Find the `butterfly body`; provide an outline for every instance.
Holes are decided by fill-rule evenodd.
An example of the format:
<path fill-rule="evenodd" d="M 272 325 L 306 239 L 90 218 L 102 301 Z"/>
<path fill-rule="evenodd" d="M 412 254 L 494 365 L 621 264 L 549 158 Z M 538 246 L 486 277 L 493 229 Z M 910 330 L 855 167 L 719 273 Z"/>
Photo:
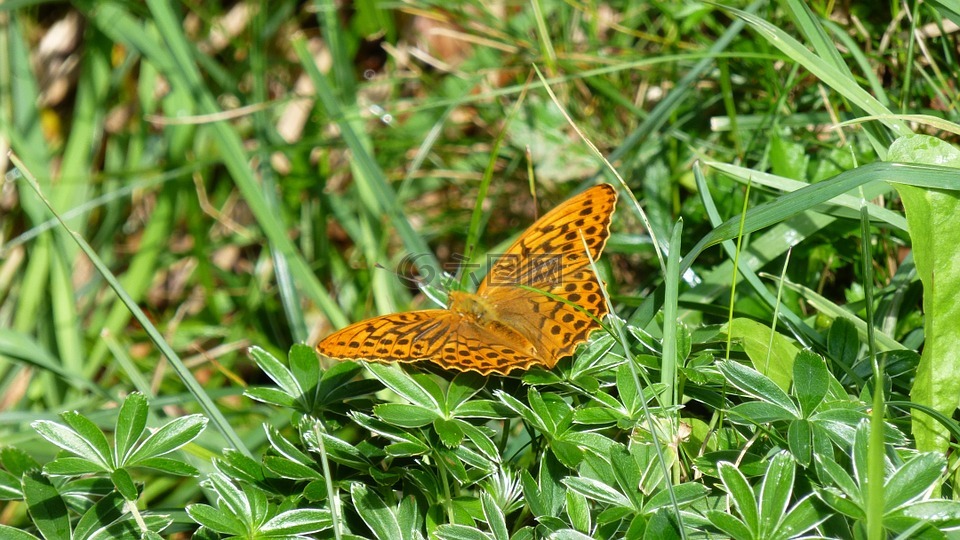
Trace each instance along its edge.
<path fill-rule="evenodd" d="M 447 369 L 505 374 L 539 365 L 552 368 L 560 358 L 570 355 L 597 327 L 608 310 L 589 260 L 599 257 L 605 243 L 617 194 L 611 185 L 600 184 L 574 197 L 550 211 L 523 233 L 493 265 L 475 293 L 450 291 L 448 308 L 392 314 L 361 321 L 328 336 L 317 345 L 318 352 L 333 358 L 394 362 L 431 361 Z"/>

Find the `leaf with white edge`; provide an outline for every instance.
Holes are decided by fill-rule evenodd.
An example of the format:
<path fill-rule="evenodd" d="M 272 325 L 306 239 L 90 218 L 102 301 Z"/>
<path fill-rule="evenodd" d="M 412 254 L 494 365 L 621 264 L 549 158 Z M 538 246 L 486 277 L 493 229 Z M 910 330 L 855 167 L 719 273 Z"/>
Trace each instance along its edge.
<path fill-rule="evenodd" d="M 742 365 L 734 361 L 724 360 L 716 363 L 718 368 L 730 384 L 747 394 L 765 401 L 773 403 L 790 412 L 795 418 L 800 418 L 800 411 L 784 390 L 770 379 L 757 371 Z"/>
<path fill-rule="evenodd" d="M 561 482 L 571 489 L 590 499 L 631 509 L 633 509 L 631 501 L 622 494 L 613 488 L 599 481 L 586 477 L 566 477 Z"/>
<path fill-rule="evenodd" d="M 39 420 L 30 424 L 44 439 L 65 450 L 100 466 L 104 472 L 111 468 L 103 455 L 99 453 L 93 445 L 73 430 L 66 426 L 55 422 L 44 420 Z"/>
<path fill-rule="evenodd" d="M 128 395 L 121 406 L 117 416 L 114 438 L 115 442 L 114 456 L 114 462 L 118 464 L 125 463 L 128 456 L 143 433 L 147 420 L 149 407 L 146 398 L 141 394 L 136 392 Z"/>
<path fill-rule="evenodd" d="M 412 404 L 428 409 L 440 412 L 442 411 L 440 404 L 433 396 L 414 379 L 396 366 L 390 366 L 378 364 L 366 364 L 367 369 L 388 388 L 405 399 Z"/>
<path fill-rule="evenodd" d="M 782 451 L 772 457 L 762 482 L 759 501 L 760 534 L 764 536 L 773 532 L 786 511 L 793 491 L 796 467 L 793 460 L 788 452 Z"/>
<path fill-rule="evenodd" d="M 333 523 L 329 510 L 313 509 L 296 509 L 283 512 L 270 519 L 260 527 L 260 532 L 274 536 L 279 535 L 298 535 L 314 533 L 332 527 Z"/>
<path fill-rule="evenodd" d="M 43 467 L 44 473 L 53 476 L 78 476 L 106 472 L 101 466 L 87 459 L 78 457 L 64 457 L 53 460 Z"/>
<path fill-rule="evenodd" d="M 218 506 L 223 510 L 228 511 L 239 519 L 246 520 L 252 520 L 252 509 L 245 493 L 239 489 L 232 483 L 228 477 L 220 473 L 211 473 L 205 482 L 215 491 L 218 496 Z"/>
<path fill-rule="evenodd" d="M 39 537 L 35 536 L 20 529 L 0 524 L 0 538 L 7 540 L 43 540 Z"/>
<path fill-rule="evenodd" d="M 197 523 L 218 533 L 243 537 L 246 533 L 244 523 L 232 515 L 205 504 L 192 504 L 185 507 L 186 513 Z"/>
<path fill-rule="evenodd" d="M 509 535 L 504 514 L 487 492 L 482 492 L 480 500 L 485 520 L 495 540 L 509 540 Z"/>
<path fill-rule="evenodd" d="M 718 466 L 718 472 L 722 482 L 733 502 L 743 519 L 744 525 L 750 530 L 755 532 L 759 531 L 759 519 L 757 503 L 754 493 L 746 478 L 735 466 L 728 462 L 720 462 Z"/>
<path fill-rule="evenodd" d="M 298 398 L 303 394 L 299 384 L 287 366 L 286 366 L 270 353 L 260 347 L 254 346 L 249 349 L 250 354 L 261 370 L 285 392 L 294 399 Z"/>
<path fill-rule="evenodd" d="M 154 432 L 133 451 L 125 465 L 135 465 L 141 460 L 161 456 L 174 451 L 189 443 L 199 436 L 209 420 L 204 415 L 194 414 L 172 420 Z"/>
<path fill-rule="evenodd" d="M 362 484 L 353 483 L 350 492 L 352 503 L 363 520 L 373 532 L 375 537 L 381 539 L 398 539 L 402 537 L 399 522 L 393 508 L 389 507 L 378 494 Z"/>

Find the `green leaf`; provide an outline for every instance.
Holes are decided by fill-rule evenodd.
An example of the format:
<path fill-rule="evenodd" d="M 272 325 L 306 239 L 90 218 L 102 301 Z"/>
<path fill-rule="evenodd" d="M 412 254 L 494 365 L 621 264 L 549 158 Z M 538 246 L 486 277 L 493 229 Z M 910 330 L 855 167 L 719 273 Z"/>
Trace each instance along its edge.
<path fill-rule="evenodd" d="M 487 378 L 472 372 L 460 372 L 451 380 L 446 392 L 446 409 L 449 411 L 454 411 L 462 404 L 466 403 L 472 397 L 481 391 L 486 386 Z"/>
<path fill-rule="evenodd" d="M 732 421 L 741 422 L 747 422 L 758 425 L 768 424 L 774 422 L 787 421 L 796 419 L 793 412 L 775 404 L 758 401 L 749 401 L 732 407 L 729 411 Z"/>
<path fill-rule="evenodd" d="M 733 465 L 727 462 L 722 462 L 717 465 L 720 478 L 735 506 L 743 519 L 743 523 L 751 533 L 747 536 L 753 538 L 760 530 L 760 518 L 756 499 L 753 491 L 743 474 Z M 713 523 L 713 518 L 708 516 Z"/>
<path fill-rule="evenodd" d="M 886 513 L 896 510 L 912 501 L 920 498 L 939 482 L 940 478 L 945 471 L 946 463 L 944 457 L 935 453 L 929 452 L 914 456 L 892 474 L 886 481 L 884 487 L 884 509 Z"/>
<path fill-rule="evenodd" d="M 105 472 L 101 466 L 84 458 L 76 457 L 64 457 L 53 460 L 43 467 L 44 474 L 54 476 L 78 476 Z"/>
<path fill-rule="evenodd" d="M 72 429 L 52 421 L 38 420 L 30 425 L 45 439 L 57 446 L 89 461 L 98 465 L 104 471 L 110 470 L 106 456 L 97 451 L 96 447 Z M 102 432 L 99 437 L 103 437 Z M 109 456 L 109 447 L 107 451 Z"/>
<path fill-rule="evenodd" d="M 572 490 L 567 492 L 566 497 L 566 511 L 569 518 L 570 522 L 577 531 L 587 533 L 591 532 L 591 517 L 589 505 L 586 497 Z"/>
<path fill-rule="evenodd" d="M 301 398 L 306 406 L 315 405 L 320 389 L 321 376 L 325 377 L 327 373 L 321 373 L 318 355 L 313 348 L 301 343 L 297 343 L 292 345 L 288 353 L 289 370 L 293 378 L 302 392 Z M 333 366 L 346 366 L 347 370 L 355 374 L 362 369 L 358 366 L 338 363 Z"/>
<path fill-rule="evenodd" d="M 414 428 L 426 426 L 440 417 L 436 409 L 430 409 L 415 405 L 411 405 L 398 403 L 386 403 L 374 406 L 374 413 L 380 418 L 391 425 L 408 428 Z"/>
<path fill-rule="evenodd" d="M 483 532 L 474 527 L 470 527 L 456 524 L 443 524 L 437 527 L 435 534 L 437 539 L 444 540 L 491 540 L 491 535 Z"/>
<path fill-rule="evenodd" d="M 785 391 L 771 380 L 758 372 L 741 365 L 737 362 L 724 360 L 717 363 L 717 367 L 730 383 L 738 389 L 748 394 L 765 401 L 774 404 L 787 411 L 796 418 L 801 418 L 800 412 Z"/>
<path fill-rule="evenodd" d="M 309 534 L 321 531 L 333 527 L 333 522 L 329 510 L 323 509 L 302 508 L 285 511 L 271 518 L 259 528 L 261 534 L 276 538 L 284 535 L 288 536 Z"/>
<path fill-rule="evenodd" d="M 134 392 L 126 397 L 118 413 L 114 437 L 115 441 L 115 463 L 120 464 L 125 463 L 128 455 L 142 434 L 146 425 L 148 412 L 148 404 L 146 399 L 142 394 Z"/>
<path fill-rule="evenodd" d="M 27 452 L 19 448 L 7 446 L 8 447 L 0 447 L 0 466 L 12 475 L 16 477 L 17 491 L 19 491 L 19 477 L 27 471 L 40 469 L 40 464 Z"/>
<path fill-rule="evenodd" d="M 827 334 L 827 346 L 828 352 L 831 358 L 843 365 L 852 366 L 856 363 L 858 356 L 860 346 L 859 341 L 859 335 L 855 326 L 848 318 L 842 317 L 837 317 L 832 322 Z"/>
<path fill-rule="evenodd" d="M 809 157 L 806 153 L 805 147 L 793 138 L 783 138 L 780 131 L 774 131 L 770 144 L 770 163 L 773 174 L 802 181 L 806 180 Z"/>
<path fill-rule="evenodd" d="M 767 537 L 775 531 L 779 522 L 787 510 L 793 490 L 796 467 L 789 453 L 785 452 L 778 452 L 770 461 L 767 472 L 762 481 L 759 499 L 759 509 L 760 537 Z"/>
<path fill-rule="evenodd" d="M 813 434 L 812 426 L 808 420 L 800 419 L 789 423 L 787 436 L 789 449 L 794 458 L 803 466 L 808 466 L 812 458 L 813 450 L 813 446 L 812 442 Z"/>
<path fill-rule="evenodd" d="M 442 444 L 448 448 L 454 448 L 459 446 L 463 440 L 464 436 L 464 432 L 460 425 L 464 422 L 455 419 L 449 420 L 438 418 L 433 421 L 433 426 L 439 437 Z"/>
<path fill-rule="evenodd" d="M 298 402 L 286 392 L 275 388 L 265 387 L 250 387 L 244 391 L 244 395 L 257 401 L 278 406 L 292 409 L 297 408 Z"/>
<path fill-rule="evenodd" d="M 509 540 L 510 537 L 508 532 L 507 525 L 503 512 L 497 505 L 489 494 L 485 491 L 480 494 L 480 500 L 485 520 L 495 540 Z"/>
<path fill-rule="evenodd" d="M 389 366 L 375 363 L 367 363 L 366 368 L 388 388 L 411 403 L 425 409 L 436 411 L 438 415 L 442 415 L 440 403 L 420 384 L 398 367 L 394 365 Z"/>
<path fill-rule="evenodd" d="M 244 492 L 236 487 L 226 476 L 220 473 L 211 473 L 205 482 L 219 496 L 218 507 L 223 511 L 227 511 L 233 515 L 236 519 L 245 520 L 248 524 L 253 522 L 254 517 L 252 505 Z"/>
<path fill-rule="evenodd" d="M 280 477 L 295 480 L 318 480 L 324 478 L 321 473 L 308 466 L 290 460 L 284 457 L 268 456 L 263 456 L 263 466 L 268 470 Z"/>
<path fill-rule="evenodd" d="M 66 505 L 56 487 L 38 471 L 26 473 L 22 478 L 22 489 L 29 514 L 33 522 L 45 540 L 71 540 L 71 532 L 70 519 Z"/>
<path fill-rule="evenodd" d="M 393 509 L 387 506 L 380 496 L 363 484 L 353 483 L 350 489 L 351 499 L 355 508 L 360 516 L 374 534 L 375 538 L 383 540 L 392 540 L 402 538 L 402 532 L 396 515 Z"/>
<path fill-rule="evenodd" d="M 756 537 L 745 524 L 734 516 L 725 512 L 711 510 L 707 512 L 707 517 L 711 524 L 733 539 L 752 539 Z"/>
<path fill-rule="evenodd" d="M 773 537 L 794 538 L 808 531 L 832 516 L 829 513 L 821 512 L 814 504 L 816 500 L 811 493 L 796 503 L 781 519 L 776 531 L 774 531 Z"/>
<path fill-rule="evenodd" d="M 960 304 L 956 300 L 960 295 L 960 267 L 955 263 L 960 257 L 960 190 L 960 170 L 950 191 L 897 184 L 893 184 L 900 194 L 910 229 L 914 261 L 923 287 L 924 347 L 911 392 L 911 400 L 948 415 L 956 409 L 956 397 L 960 392 L 960 330 L 950 322 L 960 320 Z M 891 146 L 887 159 L 891 161 L 945 165 L 960 169 L 960 151 L 950 144 L 929 136 L 900 137 Z M 923 412 L 916 411 L 912 419 L 917 450 L 946 452 L 949 442 L 948 431 Z"/>
<path fill-rule="evenodd" d="M 140 460 L 156 457 L 175 451 L 198 437 L 208 422 L 207 418 L 199 414 L 195 414 L 174 419 L 161 427 L 154 432 L 136 448 L 125 465 L 136 465 Z"/>
<path fill-rule="evenodd" d="M 185 510 L 189 517 L 201 525 L 219 533 L 241 537 L 246 535 L 245 524 L 232 515 L 205 504 L 194 504 L 186 506 Z"/>
<path fill-rule="evenodd" d="M 144 459 L 137 463 L 135 467 L 140 467 L 152 469 L 179 476 L 196 476 L 200 473 L 196 468 L 178 459 L 162 457 Z"/>
<path fill-rule="evenodd" d="M 117 468 L 111 474 L 111 480 L 118 491 L 126 500 L 131 501 L 137 500 L 139 494 L 135 484 L 129 472 L 122 468 Z"/>
<path fill-rule="evenodd" d="M 288 368 L 274 356 L 267 351 L 257 346 L 254 346 L 249 349 L 249 353 L 253 359 L 264 373 L 280 387 L 286 394 L 295 399 L 299 399 L 302 395 L 302 390 L 296 379 Z"/>
<path fill-rule="evenodd" d="M 893 515 L 901 515 L 921 520 L 930 523 L 935 524 L 939 527 L 944 528 L 956 529 L 960 524 L 960 502 L 952 500 L 932 500 L 920 501 L 906 506 Z"/>
<path fill-rule="evenodd" d="M 797 347 L 782 335 L 763 324 L 749 319 L 739 318 L 728 322 L 727 330 L 731 337 L 740 341 L 754 368 L 774 381 L 782 390 L 787 391 L 791 385 L 793 374 L 793 364 L 798 351 Z"/>
<path fill-rule="evenodd" d="M 612 446 L 609 456 L 613 472 L 620 489 L 630 500 L 633 508 L 638 509 L 643 506 L 643 494 L 641 491 L 641 472 L 637 461 L 627 448 L 621 445 Z"/>
<path fill-rule="evenodd" d="M 621 493 L 613 488 L 599 481 L 586 477 L 568 477 L 563 480 L 563 484 L 572 490 L 590 499 L 636 511 L 629 499 Z"/>
<path fill-rule="evenodd" d="M 6 525 L 0 524 L 0 538 L 7 540 L 44 540 L 39 537 L 35 536 L 20 529 Z"/>
<path fill-rule="evenodd" d="M 794 362 L 794 392 L 802 414 L 806 418 L 813 414 L 823 401 L 829 388 L 830 374 L 824 361 L 820 356 L 808 350 L 800 350 Z"/>

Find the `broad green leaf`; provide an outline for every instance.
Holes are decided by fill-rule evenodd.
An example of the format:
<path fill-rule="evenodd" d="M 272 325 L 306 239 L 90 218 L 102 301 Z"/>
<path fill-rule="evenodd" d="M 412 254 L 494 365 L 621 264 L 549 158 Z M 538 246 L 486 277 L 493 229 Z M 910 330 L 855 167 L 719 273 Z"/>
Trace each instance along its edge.
<path fill-rule="evenodd" d="M 820 511 L 814 504 L 815 500 L 812 494 L 809 494 L 796 503 L 780 520 L 778 527 L 774 533 L 774 537 L 793 538 L 798 536 L 808 531 L 822 522 L 831 517 L 830 513 Z"/>
<path fill-rule="evenodd" d="M 793 412 L 782 407 L 776 404 L 759 401 L 748 401 L 737 405 L 729 409 L 731 420 L 736 422 L 763 425 L 775 422 L 788 421 L 797 419 Z"/>
<path fill-rule="evenodd" d="M 43 468 L 44 474 L 55 476 L 78 476 L 106 472 L 101 466 L 87 459 L 78 457 L 63 457 L 52 461 L 46 464 Z"/>
<path fill-rule="evenodd" d="M 712 510 L 707 512 L 707 517 L 711 524 L 712 524 L 731 538 L 736 539 L 750 539 L 755 538 L 754 534 L 741 520 L 730 514 L 719 511 Z"/>
<path fill-rule="evenodd" d="M 200 473 L 196 468 L 181 460 L 177 459 L 162 457 L 144 459 L 137 463 L 135 467 L 142 467 L 162 471 L 169 474 L 184 476 L 196 476 Z"/>
<path fill-rule="evenodd" d="M 900 194 L 910 229 L 914 261 L 923 286 L 924 344 L 921 359 L 911 392 L 912 400 L 949 415 L 956 409 L 960 386 L 960 327 L 955 323 L 960 317 L 960 267 L 956 263 L 960 256 L 960 170 L 950 190 L 925 188 L 901 184 L 894 184 Z M 960 150 L 949 144 L 929 136 L 900 137 L 891 145 L 887 160 L 895 162 L 934 164 L 960 168 Z M 946 452 L 949 442 L 948 431 L 923 412 L 916 411 L 912 420 L 917 449 L 923 451 Z"/>
<path fill-rule="evenodd" d="M 754 368 L 774 381 L 784 391 L 789 390 L 792 381 L 794 360 L 799 349 L 782 335 L 763 324 L 749 319 L 739 318 L 728 322 L 727 330 L 733 339 L 740 341 Z"/>
<path fill-rule="evenodd" d="M 113 483 L 119 493 L 128 501 L 135 501 L 138 497 L 137 487 L 128 471 L 123 468 L 118 468 L 113 471 L 110 476 Z"/>
<path fill-rule="evenodd" d="M 303 344 L 298 343 L 292 345 L 288 353 L 288 359 L 290 373 L 295 380 L 298 388 L 302 390 L 302 396 L 294 396 L 303 398 L 304 405 L 309 406 L 315 404 L 320 387 L 321 375 L 326 376 L 326 373 L 321 373 L 318 355 L 313 348 Z M 359 366 L 355 366 L 356 373 L 360 371 Z M 338 363 L 334 367 L 342 365 Z M 342 364 L 348 366 L 351 364 Z"/>
<path fill-rule="evenodd" d="M 827 334 L 827 348 L 831 358 L 843 365 L 852 366 L 856 363 L 860 346 L 857 329 L 851 321 L 844 317 L 837 317 L 832 322 Z"/>
<path fill-rule="evenodd" d="M 221 473 L 213 473 L 208 476 L 206 482 L 215 492 L 219 496 L 218 507 L 222 510 L 228 512 L 238 519 L 252 522 L 253 518 L 251 505 L 246 495 L 242 490 L 238 489 L 230 479 Z"/>
<path fill-rule="evenodd" d="M 0 524 L 0 537 L 6 540 L 42 540 L 41 538 L 33 535 L 18 528 L 11 527 L 7 525 Z"/>
<path fill-rule="evenodd" d="M 267 351 L 259 347 L 255 346 L 249 349 L 249 353 L 254 360 L 263 372 L 272 380 L 286 393 L 293 398 L 297 399 L 301 397 L 302 391 L 297 381 L 289 369 L 274 356 Z"/>
<path fill-rule="evenodd" d="M 585 477 L 568 477 L 563 480 L 563 484 L 572 490 L 588 498 L 596 501 L 623 507 L 629 509 L 634 509 L 630 500 L 621 493 L 613 488 L 603 483 L 593 479 Z"/>

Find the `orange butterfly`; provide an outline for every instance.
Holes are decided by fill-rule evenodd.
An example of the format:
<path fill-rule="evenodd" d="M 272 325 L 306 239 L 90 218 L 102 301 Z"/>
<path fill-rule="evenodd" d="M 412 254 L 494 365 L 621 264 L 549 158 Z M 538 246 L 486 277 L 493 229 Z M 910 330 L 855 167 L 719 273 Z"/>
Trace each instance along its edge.
<path fill-rule="evenodd" d="M 456 291 L 449 293 L 449 308 L 400 313 L 372 318 L 351 325 L 325 338 L 316 347 L 320 353 L 331 358 L 383 362 L 412 362 L 428 360 L 446 369 L 507 375 L 510 371 L 540 365 L 552 368 L 560 358 L 568 356 L 601 325 L 596 321 L 606 315 L 607 307 L 597 279 L 590 266 L 581 235 L 585 241 L 592 259 L 599 258 L 609 234 L 609 226 L 617 197 L 616 191 L 610 184 L 600 184 L 566 201 L 539 219 L 517 239 L 492 267 L 474 294 Z"/>

